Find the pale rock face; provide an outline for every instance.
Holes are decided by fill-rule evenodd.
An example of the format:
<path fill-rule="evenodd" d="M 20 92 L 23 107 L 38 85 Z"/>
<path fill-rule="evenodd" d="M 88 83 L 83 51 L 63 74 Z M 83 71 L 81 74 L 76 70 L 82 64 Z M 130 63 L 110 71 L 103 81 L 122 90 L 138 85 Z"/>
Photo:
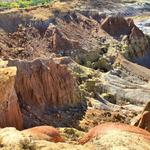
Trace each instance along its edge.
<path fill-rule="evenodd" d="M 18 102 L 18 99 L 14 88 L 16 73 L 16 67 L 8 67 L 6 68 L 0 68 L 0 119 L 0 127 L 4 127 L 9 126 L 15 127 L 19 129 L 22 129 L 23 127 L 23 123 L 22 116 Z"/>

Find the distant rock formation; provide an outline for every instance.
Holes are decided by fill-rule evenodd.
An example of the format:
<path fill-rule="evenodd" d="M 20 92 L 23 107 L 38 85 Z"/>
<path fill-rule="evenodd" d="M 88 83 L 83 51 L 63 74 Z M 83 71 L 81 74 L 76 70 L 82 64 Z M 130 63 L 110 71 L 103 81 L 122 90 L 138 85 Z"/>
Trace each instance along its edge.
<path fill-rule="evenodd" d="M 31 26 L 24 26 L 24 24 L 18 25 L 13 33 L 1 33 L 0 38 L 0 55 L 7 59 L 10 58 L 16 59 L 16 58 L 32 60 L 38 57 L 47 58 L 51 57 L 51 53 L 55 53 L 62 56 L 70 56 L 77 59 L 81 58 L 83 54 L 87 55 L 91 50 L 91 53 L 99 53 L 100 45 L 99 46 L 100 41 L 100 37 L 102 36 L 100 25 L 96 20 L 87 17 L 77 12 L 73 11 L 74 12 L 68 12 L 56 17 L 54 22 L 50 20 L 42 21 L 44 22 L 35 20 L 35 24 L 40 24 L 40 27 L 35 27 L 31 22 Z M 89 53 L 90 58 L 94 58 Z"/>
<path fill-rule="evenodd" d="M 136 27 L 133 27 L 130 34 L 127 39 L 127 41 L 126 41 L 129 48 L 129 53 L 131 56 L 132 57 L 142 57 L 150 51 L 150 45 L 148 39 L 139 28 L 135 26 Z"/>
<path fill-rule="evenodd" d="M 22 116 L 18 102 L 18 99 L 14 88 L 16 73 L 16 67 L 7 67 L 3 68 L 0 68 L 0 127 L 9 127 L 7 126 L 16 127 L 18 129 L 22 129 L 23 127 L 23 121 Z M 0 62 L 1 64 L 3 63 L 1 62 Z"/>
<path fill-rule="evenodd" d="M 117 39 L 121 40 L 122 42 L 122 50 L 124 54 L 125 52 L 126 57 L 130 58 L 137 57 L 141 57 L 145 55 L 150 49 L 150 45 L 148 40 L 147 38 L 141 30 L 135 25 L 133 20 L 131 19 L 125 19 L 124 17 L 120 16 L 110 16 L 112 17 L 107 17 L 101 24 L 101 28 L 110 35 Z"/>
<path fill-rule="evenodd" d="M 62 31 L 55 26 L 53 25 L 49 25 L 49 26 L 46 31 L 44 37 L 45 38 L 48 40 L 49 39 L 50 48 L 55 52 L 65 53 L 65 51 L 79 48 L 79 42 L 68 38 Z"/>
<path fill-rule="evenodd" d="M 128 35 L 133 38 L 136 37 L 141 37 L 141 36 L 143 37 L 144 35 L 142 31 L 135 25 L 133 20 L 129 18 L 130 19 L 125 19 L 124 17 L 120 16 L 111 16 L 109 17 L 108 17 L 105 19 L 104 20 L 101 24 L 101 28 L 109 34 L 114 37 L 120 37 L 122 35 Z"/>
<path fill-rule="evenodd" d="M 112 17 L 108 17 L 105 19 L 104 20 L 101 24 L 101 28 L 109 34 L 114 37 L 120 37 L 122 35 L 128 35 L 130 34 L 133 27 L 135 26 L 133 22 L 128 20 L 128 22 L 124 17 L 120 16 L 110 16 Z"/>

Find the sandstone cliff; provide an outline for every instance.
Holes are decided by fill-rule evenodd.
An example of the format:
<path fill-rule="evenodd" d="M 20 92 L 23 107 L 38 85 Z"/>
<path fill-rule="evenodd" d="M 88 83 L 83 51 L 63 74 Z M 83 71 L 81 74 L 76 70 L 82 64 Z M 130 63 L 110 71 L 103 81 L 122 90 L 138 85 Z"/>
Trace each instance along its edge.
<path fill-rule="evenodd" d="M 10 61 L 9 64 L 17 67 L 17 76 L 15 84 L 15 87 L 19 100 L 23 103 L 37 109 L 40 108 L 39 112 L 40 111 L 50 108 L 54 108 L 58 107 L 61 108 L 69 106 L 73 106 L 77 105 L 80 101 L 79 95 L 77 95 L 76 90 L 76 83 L 74 78 L 71 74 L 71 72 L 67 69 L 67 65 L 59 63 L 58 64 L 59 57 L 57 60 L 57 58 L 55 59 L 51 59 L 47 60 L 41 59 L 37 59 L 33 61 Z"/>
<path fill-rule="evenodd" d="M 18 99 L 14 88 L 16 73 L 16 67 L 8 67 L 4 68 L 0 68 L 0 127 L 5 127 L 9 126 L 16 127 L 18 129 L 22 129 L 23 127 L 23 123 L 22 116 L 18 102 Z"/>
<path fill-rule="evenodd" d="M 76 112 L 83 111 L 82 106 L 83 102 L 81 99 L 79 90 L 77 84 L 77 82 L 68 66 L 72 61 L 72 60 L 66 57 L 62 57 L 60 58 L 38 59 L 31 61 L 10 60 L 8 66 L 17 66 L 17 74 L 15 84 L 15 88 L 20 104 L 23 114 L 25 122 L 25 126 L 28 127 L 34 126 L 38 124 L 46 124 L 59 126 L 63 121 L 63 123 L 67 122 L 75 122 L 76 119 L 72 120 L 66 118 L 69 116 L 60 116 L 64 114 L 59 112 L 60 111 L 67 110 L 73 108 L 78 108 Z M 78 113 L 78 116 L 82 116 L 82 113 Z M 73 116 L 76 117 L 76 115 Z M 64 117 L 64 119 L 61 118 Z"/>

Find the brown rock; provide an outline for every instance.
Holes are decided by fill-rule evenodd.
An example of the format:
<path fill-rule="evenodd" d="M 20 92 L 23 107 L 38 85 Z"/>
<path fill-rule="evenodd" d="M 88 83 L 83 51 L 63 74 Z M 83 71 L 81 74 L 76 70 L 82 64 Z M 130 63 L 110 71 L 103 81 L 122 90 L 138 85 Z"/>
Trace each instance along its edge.
<path fill-rule="evenodd" d="M 59 29 L 55 26 L 54 25 L 50 25 L 46 31 L 45 35 L 44 36 L 44 37 L 49 39 L 50 41 L 50 47 L 54 52 L 65 51 L 75 49 L 79 47 L 79 42 L 75 40 L 70 39 Z"/>
<path fill-rule="evenodd" d="M 143 111 L 139 117 L 137 118 L 136 119 L 134 124 L 133 125 L 137 126 L 146 130 L 150 132 L 150 102 L 148 102 L 143 110 Z"/>
<path fill-rule="evenodd" d="M 134 37 L 139 38 L 144 37 L 144 34 L 138 27 L 134 26 L 131 31 L 130 36 L 129 34 L 130 38 L 136 38 Z"/>
<path fill-rule="evenodd" d="M 45 60 L 43 59 L 37 59 L 32 61 L 28 61 L 10 60 L 9 65 L 13 66 L 17 66 L 18 70 L 17 69 L 17 74 L 15 86 L 16 91 L 22 110 L 25 122 L 24 126 L 28 128 L 34 126 L 44 124 L 52 125 L 56 125 L 60 123 L 62 116 L 59 111 L 67 110 L 73 107 L 82 109 L 80 104 L 82 103 L 78 89 L 76 80 L 72 74 L 68 67 L 72 60 L 66 57 L 65 58 L 53 58 Z M 57 120 L 59 122 L 56 124 Z"/>
<path fill-rule="evenodd" d="M 136 56 L 141 57 L 145 55 L 148 51 L 150 47 L 150 46 L 149 42 L 147 38 L 144 34 L 139 28 L 135 26 L 136 27 L 133 27 L 129 36 L 127 39 L 128 42 L 127 43 L 130 47 L 130 53 L 134 55 L 132 56 Z"/>
<path fill-rule="evenodd" d="M 144 33 L 135 25 L 133 20 L 131 19 L 127 19 L 127 21 L 124 17 L 118 16 L 114 17 L 107 17 L 101 24 L 101 28 L 106 31 L 106 32 L 112 36 L 116 37 L 120 37 L 122 35 L 128 35 L 129 37 L 129 42 L 132 39 L 140 38 L 144 38 Z"/>
<path fill-rule="evenodd" d="M 62 61 L 66 58 L 59 58 L 61 59 L 54 58 L 56 59 L 51 59 L 47 60 L 37 59 L 33 61 L 10 61 L 9 65 L 13 65 L 17 66 L 18 70 L 17 71 L 17 76 L 15 85 L 16 91 L 20 101 L 25 104 L 31 106 L 29 107 L 34 108 L 39 111 L 45 110 L 47 108 L 54 108 L 58 107 L 61 108 L 69 106 L 74 106 L 79 103 L 80 100 L 76 92 L 76 83 L 74 78 L 71 74 L 71 72 L 67 69 L 67 65 Z"/>
<path fill-rule="evenodd" d="M 144 111 L 141 117 L 138 127 L 145 129 L 150 132 L 150 111 Z"/>
<path fill-rule="evenodd" d="M 120 16 L 115 16 L 117 17 L 107 17 L 101 24 L 101 28 L 106 31 L 106 32 L 112 36 L 116 37 L 120 37 L 122 35 L 129 35 L 131 31 L 131 29 L 135 26 L 133 22 L 131 20 L 129 21 L 128 19 L 128 21 L 124 18 Z"/>
<path fill-rule="evenodd" d="M 30 136 L 37 137 L 38 139 L 47 140 L 53 142 L 64 142 L 64 139 L 60 136 L 59 131 L 55 128 L 51 126 L 38 126 L 36 127 L 31 128 L 21 131 L 24 133 L 28 133 L 32 135 Z"/>
<path fill-rule="evenodd" d="M 14 88 L 16 73 L 16 67 L 10 67 L 6 68 L 0 68 L 0 127 L 9 127 L 7 126 L 16 127 L 18 129 L 22 129 L 23 127 L 23 123 L 22 116 L 18 102 L 18 99 Z"/>
<path fill-rule="evenodd" d="M 100 27 L 100 24 L 95 20 L 91 18 L 91 19 L 79 13 L 73 12 L 71 13 L 64 13 L 63 15 L 56 17 L 49 25 L 49 21 L 42 22 L 37 20 L 34 21 L 35 25 L 31 23 L 31 27 L 25 27 L 21 26 L 12 33 L 7 34 L 1 33 L 0 36 L 0 55 L 7 59 L 10 58 L 16 59 L 15 58 L 32 60 L 39 57 L 44 58 L 48 58 L 51 56 L 51 52 L 54 52 L 59 55 L 64 56 L 68 55 L 75 59 L 80 61 L 84 57 L 88 54 L 93 61 L 93 55 L 99 53 L 99 46 L 100 38 L 105 35 Z M 35 29 L 34 25 L 37 27 Z M 95 61 L 95 56 L 94 59 Z"/>
<path fill-rule="evenodd" d="M 137 136 L 144 138 L 146 140 L 150 141 L 150 133 L 144 130 L 137 127 L 132 126 L 124 124 L 118 123 L 104 123 L 106 124 L 102 124 L 95 127 L 90 130 L 80 141 L 81 144 L 83 144 L 101 135 L 104 135 L 112 131 L 119 130 L 117 131 L 122 131 L 123 133 L 123 131 L 131 133 L 137 134 Z"/>

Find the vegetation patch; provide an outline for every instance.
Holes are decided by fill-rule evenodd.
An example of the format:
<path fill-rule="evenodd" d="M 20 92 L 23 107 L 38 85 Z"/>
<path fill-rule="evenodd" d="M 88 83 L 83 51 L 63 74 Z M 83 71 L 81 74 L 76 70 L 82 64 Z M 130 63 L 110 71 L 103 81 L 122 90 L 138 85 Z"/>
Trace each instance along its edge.
<path fill-rule="evenodd" d="M 0 2 L 0 7 L 3 8 L 27 8 L 31 6 L 44 5 L 49 3 L 54 0 L 15 0 L 17 1 L 9 2 Z"/>

